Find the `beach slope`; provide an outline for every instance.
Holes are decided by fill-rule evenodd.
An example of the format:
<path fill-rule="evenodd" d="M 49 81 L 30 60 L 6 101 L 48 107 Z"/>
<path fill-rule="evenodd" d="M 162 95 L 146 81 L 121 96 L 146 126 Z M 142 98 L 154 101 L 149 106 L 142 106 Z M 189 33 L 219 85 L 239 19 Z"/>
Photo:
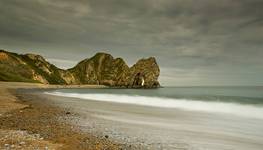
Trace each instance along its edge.
<path fill-rule="evenodd" d="M 75 149 L 120 149 L 122 146 L 107 139 L 107 137 L 100 137 L 86 133 L 83 133 L 78 130 L 78 127 L 68 123 L 69 120 L 78 116 L 70 111 L 53 106 L 47 100 L 39 100 L 40 97 L 18 93 L 17 95 L 16 90 L 21 89 L 58 88 L 63 88 L 82 87 L 76 86 L 67 86 L 47 85 L 30 83 L 8 82 L 0 82 L 0 149 L 29 149 L 27 150 L 36 149 L 64 149 L 68 150 Z M 104 86 L 92 86 L 85 85 L 84 88 L 100 88 Z M 38 99 L 38 101 L 34 101 L 34 99 Z"/>

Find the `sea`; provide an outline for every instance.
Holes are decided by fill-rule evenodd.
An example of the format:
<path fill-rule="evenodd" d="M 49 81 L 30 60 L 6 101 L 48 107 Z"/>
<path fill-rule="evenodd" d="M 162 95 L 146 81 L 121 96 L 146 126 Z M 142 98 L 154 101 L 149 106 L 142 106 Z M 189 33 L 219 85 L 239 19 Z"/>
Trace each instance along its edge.
<path fill-rule="evenodd" d="M 60 89 L 44 92 L 47 94 L 62 97 L 66 97 L 71 100 L 63 99 L 63 103 L 86 115 L 91 115 L 98 119 L 105 120 L 100 122 L 101 129 L 106 129 L 113 128 L 116 135 L 111 137 L 118 139 L 127 139 L 132 144 L 137 143 L 143 143 L 151 149 L 191 149 L 195 150 L 216 149 L 236 149 L 240 150 L 245 149 L 254 150 L 263 149 L 263 86 L 231 86 L 223 87 L 207 86 L 205 87 L 167 87 L 155 89 L 117 89 L 113 88 L 91 89 Z"/>
<path fill-rule="evenodd" d="M 56 90 L 49 94 L 67 97 L 71 97 L 91 100 L 98 101 L 102 101 L 116 103 L 123 103 L 135 105 L 141 105 L 153 107 L 170 108 L 174 108 L 188 110 L 213 112 L 224 113 L 228 113 L 248 117 L 263 118 L 263 87 L 247 87 L 241 86 L 243 87 L 169 87 L 154 89 L 112 89 L 108 88 L 104 89 L 62 89 Z"/>

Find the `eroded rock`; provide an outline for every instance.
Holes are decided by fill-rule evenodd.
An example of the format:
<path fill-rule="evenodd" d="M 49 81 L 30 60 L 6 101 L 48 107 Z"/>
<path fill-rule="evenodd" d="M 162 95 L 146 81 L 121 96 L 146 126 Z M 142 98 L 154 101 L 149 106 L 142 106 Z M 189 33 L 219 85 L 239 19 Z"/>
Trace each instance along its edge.
<path fill-rule="evenodd" d="M 34 82 L 38 82 L 46 84 L 84 84 L 105 85 L 113 87 L 134 88 L 155 88 L 160 86 L 158 79 L 160 72 L 160 70 L 155 58 L 151 57 L 146 59 L 141 59 L 135 64 L 131 67 L 128 66 L 122 58 L 114 58 L 110 54 L 104 53 L 98 53 L 89 59 L 85 59 L 72 68 L 67 70 L 60 69 L 55 66 L 47 61 L 40 55 L 30 54 L 20 55 L 15 53 L 11 53 L 0 49 L 0 54 L 1 59 L 0 64 L 0 81 L 13 81 Z"/>

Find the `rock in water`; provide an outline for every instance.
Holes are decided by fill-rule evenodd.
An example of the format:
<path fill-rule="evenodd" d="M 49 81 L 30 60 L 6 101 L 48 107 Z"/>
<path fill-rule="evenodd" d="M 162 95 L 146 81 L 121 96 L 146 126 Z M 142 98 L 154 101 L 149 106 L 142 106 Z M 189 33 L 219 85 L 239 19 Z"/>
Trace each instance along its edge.
<path fill-rule="evenodd" d="M 156 88 L 160 86 L 158 79 L 160 72 L 160 70 L 155 58 L 153 57 L 151 57 L 147 59 L 142 59 L 140 60 L 134 65 L 125 72 L 123 73 L 121 77 L 118 81 L 117 86 L 123 86 L 131 88 Z"/>
<path fill-rule="evenodd" d="M 131 67 L 128 66 L 122 58 L 113 58 L 110 54 L 102 53 L 98 53 L 94 56 L 89 59 L 85 59 L 80 62 L 74 67 L 70 69 L 66 70 L 60 69 L 46 61 L 43 57 L 39 55 L 31 54 L 20 55 L 15 53 L 11 53 L 0 49 L 0 81 L 13 81 L 34 82 L 38 82 L 48 84 L 86 84 L 105 85 L 114 87 L 135 88 L 155 88 L 160 86 L 158 79 L 160 72 L 159 67 L 154 56 L 147 59 L 141 59 L 135 64 Z"/>

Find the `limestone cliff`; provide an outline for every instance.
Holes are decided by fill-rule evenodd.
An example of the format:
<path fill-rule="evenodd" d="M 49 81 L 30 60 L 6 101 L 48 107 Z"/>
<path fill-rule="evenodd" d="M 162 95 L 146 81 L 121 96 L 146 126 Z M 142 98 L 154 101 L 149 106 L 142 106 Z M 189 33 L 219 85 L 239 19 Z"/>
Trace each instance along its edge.
<path fill-rule="evenodd" d="M 124 59 L 118 58 L 114 59 L 111 55 L 104 53 L 98 53 L 90 59 L 86 59 L 77 64 L 74 68 L 69 69 L 68 71 L 72 73 L 76 79 L 76 83 L 79 84 L 98 84 L 114 86 L 120 77 L 120 76 L 125 70 L 129 69 L 129 68 L 123 60 Z"/>
<path fill-rule="evenodd" d="M 39 55 L 31 54 L 20 55 L 15 53 L 11 53 L 0 49 L 0 80 L 5 81 L 13 81 L 34 82 L 38 82 L 48 84 L 95 84 L 106 85 L 114 87 L 137 88 L 152 88 L 159 87 L 158 77 L 160 72 L 158 65 L 155 58 L 151 57 L 147 59 L 143 59 L 139 60 L 136 64 L 131 67 L 128 66 L 122 58 L 113 58 L 110 54 L 102 53 L 98 53 L 94 56 L 89 59 L 86 59 L 80 62 L 74 67 L 70 69 L 66 70 L 60 69 L 46 61 L 43 57 Z"/>
<path fill-rule="evenodd" d="M 143 87 L 148 88 L 159 87 L 160 85 L 158 81 L 158 79 L 160 72 L 158 65 L 154 57 L 151 57 L 147 59 L 142 59 L 140 60 L 134 65 L 125 72 L 123 73 L 121 77 L 118 81 L 117 86 L 123 86 L 135 88 Z"/>

